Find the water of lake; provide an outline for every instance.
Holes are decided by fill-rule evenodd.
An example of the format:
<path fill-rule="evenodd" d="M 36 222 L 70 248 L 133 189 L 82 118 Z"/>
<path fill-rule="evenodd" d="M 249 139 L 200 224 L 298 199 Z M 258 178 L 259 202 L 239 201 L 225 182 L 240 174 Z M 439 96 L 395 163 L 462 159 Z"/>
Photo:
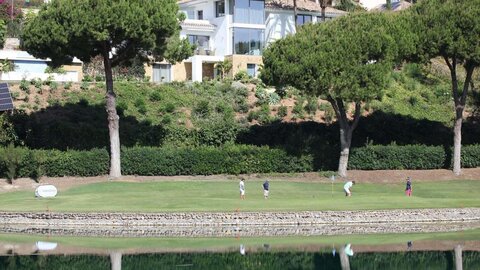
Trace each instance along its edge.
<path fill-rule="evenodd" d="M 114 270 L 139 269 L 312 269 L 380 269 L 455 269 L 476 270 L 480 269 L 480 242 L 477 238 L 478 231 L 465 234 L 435 234 L 339 236 L 331 237 L 285 237 L 275 238 L 271 237 L 257 238 L 191 238 L 187 239 L 173 238 L 101 238 L 83 238 L 13 235 L 0 235 L 0 269 L 110 269 Z"/>

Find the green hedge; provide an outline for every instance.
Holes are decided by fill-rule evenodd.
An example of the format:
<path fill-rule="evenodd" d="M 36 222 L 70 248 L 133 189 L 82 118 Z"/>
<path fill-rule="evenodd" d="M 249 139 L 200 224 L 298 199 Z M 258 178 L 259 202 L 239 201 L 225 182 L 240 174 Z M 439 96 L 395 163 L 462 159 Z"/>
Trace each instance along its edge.
<path fill-rule="evenodd" d="M 223 174 L 259 173 L 282 172 L 299 172 L 312 171 L 312 164 L 313 160 L 311 156 L 302 156 L 300 157 L 288 155 L 284 150 L 242 145 L 232 145 L 217 148 L 213 147 L 183 148 L 165 148 L 143 147 L 126 148 L 122 149 L 122 173 L 128 175 L 200 175 Z"/>
<path fill-rule="evenodd" d="M 94 149 L 86 151 L 81 151 L 69 150 L 65 151 L 53 150 L 29 150 L 25 148 L 14 148 L 14 150 L 8 148 L 0 148 L 0 176 L 5 178 L 7 169 L 7 161 L 1 157 L 5 157 L 6 151 L 15 151 L 19 161 L 17 167 L 16 178 L 23 177 L 34 177 L 39 167 L 41 167 L 41 174 L 53 177 L 70 176 L 89 176 L 104 175 L 108 173 L 109 167 L 109 155 L 107 151 L 103 149 Z"/>
<path fill-rule="evenodd" d="M 404 169 L 436 169 L 443 168 L 445 163 L 446 155 L 444 148 L 440 146 L 410 145 L 403 146 L 391 145 L 386 146 L 380 145 L 373 145 L 360 148 L 355 148 L 351 150 L 349 162 L 349 169 L 368 170 Z"/>
<path fill-rule="evenodd" d="M 201 175 L 224 174 L 265 173 L 277 172 L 281 173 L 315 171 L 317 162 L 327 162 L 311 155 L 300 156 L 288 154 L 285 150 L 245 145 L 229 145 L 221 147 L 173 148 L 138 147 L 128 148 L 122 148 L 122 174 L 127 175 Z M 39 175 L 56 176 L 92 176 L 108 174 L 109 164 L 109 153 L 104 149 L 94 149 L 86 151 L 30 150 L 23 148 L 0 148 L 0 177 L 6 177 L 9 163 L 6 157 L 18 157 L 15 162 L 16 170 L 15 177 L 34 177 Z M 443 147 L 437 146 L 412 145 L 402 146 L 392 145 L 386 146 L 375 145 L 352 149 L 349 162 L 349 169 L 370 170 L 395 169 L 435 169 L 448 167 L 451 162 Z M 473 167 L 480 167 L 480 145 L 471 145 L 462 147 L 462 166 L 466 168 Z"/>
<path fill-rule="evenodd" d="M 477 145 L 472 145 L 462 146 L 462 148 L 461 153 L 462 151 L 461 159 L 461 163 L 463 168 L 471 168 L 480 167 L 480 144 L 475 144 Z"/>

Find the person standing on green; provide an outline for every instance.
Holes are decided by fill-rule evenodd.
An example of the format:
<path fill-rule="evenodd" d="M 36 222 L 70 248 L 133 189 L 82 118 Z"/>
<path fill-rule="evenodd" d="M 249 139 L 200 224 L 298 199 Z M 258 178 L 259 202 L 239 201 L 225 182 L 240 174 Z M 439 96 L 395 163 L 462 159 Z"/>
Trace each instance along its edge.
<path fill-rule="evenodd" d="M 240 199 L 243 200 L 245 199 L 245 185 L 244 180 L 246 179 L 242 178 L 241 179 L 239 184 L 240 194 Z"/>
<path fill-rule="evenodd" d="M 411 177 L 407 177 L 406 187 L 405 194 L 410 197 L 412 193 L 412 188 Z"/>
<path fill-rule="evenodd" d="M 355 181 L 348 181 L 344 186 L 345 196 L 347 196 L 347 197 L 352 195 L 351 190 L 352 186 L 355 185 Z"/>
<path fill-rule="evenodd" d="M 264 198 L 267 199 L 268 199 L 269 193 L 269 182 L 267 179 L 263 184 Z"/>

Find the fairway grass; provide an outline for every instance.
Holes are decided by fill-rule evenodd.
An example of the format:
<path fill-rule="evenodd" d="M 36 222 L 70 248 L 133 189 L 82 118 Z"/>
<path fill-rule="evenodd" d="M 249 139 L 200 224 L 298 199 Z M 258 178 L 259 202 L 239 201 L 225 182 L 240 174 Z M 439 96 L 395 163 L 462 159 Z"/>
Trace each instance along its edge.
<path fill-rule="evenodd" d="M 411 208 L 445 208 L 480 207 L 480 197 L 476 191 L 480 190 L 480 181 L 450 181 L 413 183 L 413 197 L 404 196 L 404 184 L 358 184 L 353 187 L 353 197 L 345 197 L 343 191 L 343 183 L 336 182 L 333 186 L 333 193 L 331 184 L 310 182 L 270 181 L 270 197 L 267 201 L 263 198 L 262 181 L 246 181 L 246 201 L 239 200 L 238 182 L 232 181 L 166 181 L 137 183 L 109 181 L 79 186 L 60 192 L 57 197 L 50 199 L 35 198 L 33 190 L 29 192 L 22 191 L 0 194 L 0 211 L 43 211 L 66 212 L 187 212 L 274 211 L 340 210 L 396 209 Z"/>

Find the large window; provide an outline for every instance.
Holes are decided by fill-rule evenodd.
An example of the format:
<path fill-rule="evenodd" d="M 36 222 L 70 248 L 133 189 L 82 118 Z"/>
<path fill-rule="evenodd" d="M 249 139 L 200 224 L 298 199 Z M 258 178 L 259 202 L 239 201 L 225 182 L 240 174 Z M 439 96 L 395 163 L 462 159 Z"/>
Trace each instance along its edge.
<path fill-rule="evenodd" d="M 233 54 L 252 55 L 261 55 L 264 47 L 264 31 L 259 29 L 237 28 L 233 28 Z"/>
<path fill-rule="evenodd" d="M 186 18 L 189 19 L 193 19 L 191 20 L 195 19 L 195 11 L 193 10 L 187 10 L 186 13 Z"/>
<path fill-rule="evenodd" d="M 264 15 L 264 0 L 235 0 L 230 2 L 230 3 L 234 5 L 234 23 L 262 24 L 266 23 L 265 22 Z"/>
<path fill-rule="evenodd" d="M 202 50 L 209 50 L 209 36 L 192 35 L 188 35 L 188 39 L 191 44 L 196 45 L 197 49 L 197 51 Z"/>
<path fill-rule="evenodd" d="M 323 18 L 321 16 L 317 16 L 317 22 L 323 22 Z M 331 17 L 325 17 L 325 21 L 331 20 L 333 18 Z"/>
<path fill-rule="evenodd" d="M 203 10 L 198 10 L 197 13 L 197 19 L 199 20 L 203 20 Z"/>
<path fill-rule="evenodd" d="M 223 0 L 221 1 L 216 1 L 215 4 L 215 9 L 216 17 L 221 17 L 225 16 L 225 3 Z"/>
<path fill-rule="evenodd" d="M 256 64 L 247 64 L 247 71 L 248 75 L 252 77 L 256 77 L 256 73 L 257 69 L 256 68 Z"/>
<path fill-rule="evenodd" d="M 301 25 L 312 22 L 312 16 L 310 15 L 304 15 L 301 14 L 297 15 L 297 25 Z"/>

